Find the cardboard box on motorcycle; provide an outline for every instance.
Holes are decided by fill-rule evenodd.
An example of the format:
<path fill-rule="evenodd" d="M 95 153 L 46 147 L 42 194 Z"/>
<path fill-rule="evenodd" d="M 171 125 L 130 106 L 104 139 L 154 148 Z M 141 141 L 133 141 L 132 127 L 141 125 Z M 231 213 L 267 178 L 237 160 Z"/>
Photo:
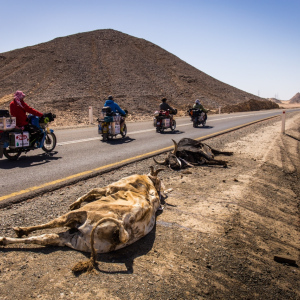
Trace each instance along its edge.
<path fill-rule="evenodd" d="M 26 147 L 30 145 L 29 140 L 29 132 L 18 133 L 16 132 L 12 132 L 10 133 L 9 134 L 9 142 L 10 148 L 13 148 Z"/>
<path fill-rule="evenodd" d="M 109 133 L 113 135 L 120 134 L 120 123 L 116 122 L 112 122 L 110 126 L 109 127 Z"/>
<path fill-rule="evenodd" d="M 0 117 L 0 130 L 10 130 L 15 128 L 16 126 L 16 117 Z"/>

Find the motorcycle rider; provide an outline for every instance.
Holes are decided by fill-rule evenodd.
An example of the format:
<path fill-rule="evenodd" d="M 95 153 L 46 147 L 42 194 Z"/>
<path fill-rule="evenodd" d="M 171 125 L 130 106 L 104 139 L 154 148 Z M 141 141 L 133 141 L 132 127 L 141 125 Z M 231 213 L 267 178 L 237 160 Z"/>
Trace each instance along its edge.
<path fill-rule="evenodd" d="M 193 109 L 198 109 L 204 112 L 205 114 L 205 122 L 207 119 L 207 114 L 208 110 L 205 109 L 201 103 L 199 99 L 196 99 L 194 106 L 193 104 Z"/>
<path fill-rule="evenodd" d="M 167 99 L 164 97 L 162 100 L 162 102 L 159 106 L 160 110 L 167 111 L 169 109 L 171 114 L 173 111 L 174 113 L 174 109 L 167 103 Z"/>
<path fill-rule="evenodd" d="M 118 112 L 121 116 L 122 116 L 120 124 L 120 129 L 122 133 L 123 131 L 125 120 L 124 116 L 126 116 L 126 112 L 120 108 L 120 107 L 114 100 L 112 95 L 109 95 L 107 100 L 105 102 L 104 107 L 109 106 L 114 113 Z"/>
<path fill-rule="evenodd" d="M 10 114 L 14 117 L 16 117 L 16 126 L 23 129 L 24 130 L 29 132 L 32 140 L 38 139 L 39 133 L 39 129 L 37 128 L 33 125 L 28 123 L 27 114 L 25 113 L 29 113 L 35 116 L 39 117 L 43 117 L 43 113 L 40 112 L 29 106 L 23 99 L 27 96 L 21 91 L 16 91 L 14 95 L 14 99 L 10 104 Z"/>
<path fill-rule="evenodd" d="M 167 102 L 167 100 L 164 96 L 164 98 L 162 98 L 162 102 L 159 106 L 160 111 L 165 111 L 169 110 L 170 114 L 169 117 L 171 121 L 173 118 L 173 114 L 176 114 L 177 112 L 177 110 L 172 108 Z M 161 126 L 162 122 L 162 118 L 159 116 L 156 117 L 157 122 L 159 122 L 159 127 Z"/>

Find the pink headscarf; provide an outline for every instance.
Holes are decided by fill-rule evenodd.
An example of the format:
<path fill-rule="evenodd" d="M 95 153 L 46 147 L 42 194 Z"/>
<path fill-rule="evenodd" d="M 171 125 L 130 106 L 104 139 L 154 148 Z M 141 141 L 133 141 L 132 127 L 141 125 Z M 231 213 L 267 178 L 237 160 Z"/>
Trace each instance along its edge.
<path fill-rule="evenodd" d="M 21 91 L 16 91 L 14 95 L 14 99 L 17 104 L 21 107 L 23 108 L 23 106 L 21 102 L 21 100 L 23 100 L 26 95 Z"/>

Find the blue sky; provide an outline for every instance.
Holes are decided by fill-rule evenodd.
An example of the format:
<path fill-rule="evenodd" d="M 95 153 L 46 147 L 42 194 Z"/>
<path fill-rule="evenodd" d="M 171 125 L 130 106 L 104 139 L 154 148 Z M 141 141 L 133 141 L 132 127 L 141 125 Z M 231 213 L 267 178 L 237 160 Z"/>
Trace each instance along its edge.
<path fill-rule="evenodd" d="M 165 49 L 196 68 L 217 79 L 240 89 L 262 97 L 276 97 L 282 100 L 288 100 L 300 91 L 300 0 L 104 0 L 0 0 L 0 53 L 49 41 L 55 38 L 83 32 L 111 28 L 130 35 L 147 40 Z"/>

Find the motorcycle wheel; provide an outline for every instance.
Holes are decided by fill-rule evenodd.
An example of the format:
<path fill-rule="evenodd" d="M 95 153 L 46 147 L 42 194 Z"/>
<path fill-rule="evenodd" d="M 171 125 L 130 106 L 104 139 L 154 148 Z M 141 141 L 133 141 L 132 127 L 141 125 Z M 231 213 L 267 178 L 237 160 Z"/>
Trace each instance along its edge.
<path fill-rule="evenodd" d="M 121 133 L 122 138 L 125 138 L 127 133 L 127 128 L 126 124 L 124 124 L 123 131 Z"/>
<path fill-rule="evenodd" d="M 202 121 L 202 126 L 205 127 L 206 123 L 206 121 L 204 121 L 203 123 Z"/>
<path fill-rule="evenodd" d="M 193 127 L 196 128 L 198 127 L 198 125 L 197 121 L 194 121 L 193 123 Z"/>
<path fill-rule="evenodd" d="M 56 146 L 56 142 L 57 142 L 55 134 L 52 132 L 48 133 L 46 133 L 46 137 L 44 143 L 44 145 L 42 147 L 43 151 L 45 151 L 47 153 L 51 152 Z"/>
<path fill-rule="evenodd" d="M 3 153 L 6 158 L 10 160 L 17 160 L 21 154 L 22 152 L 23 151 L 19 148 L 20 149 L 13 149 L 5 148 L 4 150 L 3 148 Z"/>
<path fill-rule="evenodd" d="M 176 128 L 176 121 L 174 120 L 173 119 L 171 127 L 171 130 L 173 133 Z"/>

